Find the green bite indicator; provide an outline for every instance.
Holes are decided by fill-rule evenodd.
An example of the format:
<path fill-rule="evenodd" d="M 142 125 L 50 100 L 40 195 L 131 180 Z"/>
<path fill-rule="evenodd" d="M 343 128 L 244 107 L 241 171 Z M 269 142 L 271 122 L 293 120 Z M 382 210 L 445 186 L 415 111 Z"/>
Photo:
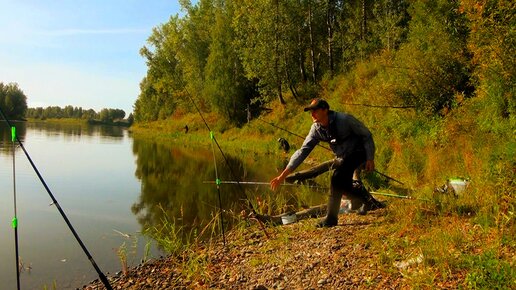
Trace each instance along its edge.
<path fill-rule="evenodd" d="M 12 126 L 14 127 L 11 127 L 11 130 L 12 142 L 15 142 L 16 140 L 16 127 Z"/>
<path fill-rule="evenodd" d="M 18 222 L 17 218 L 15 216 L 12 220 L 12 228 L 15 229 L 17 228 Z"/>

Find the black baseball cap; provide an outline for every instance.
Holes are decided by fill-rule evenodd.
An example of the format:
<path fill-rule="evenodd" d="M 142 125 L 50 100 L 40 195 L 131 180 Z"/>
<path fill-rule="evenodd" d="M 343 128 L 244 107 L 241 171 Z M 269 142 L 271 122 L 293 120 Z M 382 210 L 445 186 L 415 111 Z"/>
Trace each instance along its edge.
<path fill-rule="evenodd" d="M 321 99 L 313 99 L 310 104 L 310 105 L 304 108 L 304 110 L 305 112 L 310 110 L 323 109 L 328 109 L 330 108 L 328 103 L 325 100 Z"/>

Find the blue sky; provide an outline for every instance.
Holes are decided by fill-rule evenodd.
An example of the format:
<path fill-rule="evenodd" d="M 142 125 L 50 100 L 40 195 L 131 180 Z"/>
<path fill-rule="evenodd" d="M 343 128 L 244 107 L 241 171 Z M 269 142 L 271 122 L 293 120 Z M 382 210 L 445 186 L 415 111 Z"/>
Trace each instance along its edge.
<path fill-rule="evenodd" d="M 103 108 L 115 108 L 122 109 L 129 114 L 139 93 L 139 83 L 146 73 L 145 61 L 139 54 L 140 48 L 144 46 L 153 28 L 168 21 L 171 15 L 175 15 L 181 12 L 178 0 L 11 0 L 0 0 L 0 82 L 7 83 L 16 82 L 26 95 L 29 107 L 61 106 L 70 105 L 99 110 Z"/>

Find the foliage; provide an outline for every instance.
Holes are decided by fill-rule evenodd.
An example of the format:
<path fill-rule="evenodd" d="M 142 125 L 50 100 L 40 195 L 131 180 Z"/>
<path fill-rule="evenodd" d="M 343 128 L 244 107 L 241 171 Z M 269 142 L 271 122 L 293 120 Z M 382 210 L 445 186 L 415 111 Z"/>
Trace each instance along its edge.
<path fill-rule="evenodd" d="M 174 16 L 166 23 L 155 28 L 140 52 L 147 61 L 147 75 L 140 84 L 141 92 L 135 104 L 135 122 L 152 121 L 169 118 L 177 112 L 192 111 L 192 98 L 204 112 L 215 109 L 227 120 L 234 124 L 241 124 L 248 105 L 256 104 L 255 100 L 266 102 L 276 99 L 285 105 L 287 93 L 297 100 L 312 98 L 318 94 L 314 91 L 326 77 L 332 77 L 351 68 L 357 60 L 362 60 L 385 48 L 395 50 L 406 37 L 408 26 L 408 2 L 403 0 L 391 1 L 321 1 L 317 0 L 295 1 L 262 0 L 258 1 L 206 0 L 192 4 L 188 1 L 180 1 L 186 13 L 184 17 Z"/>
<path fill-rule="evenodd" d="M 461 94 L 470 97 L 472 92 L 470 77 L 471 73 L 468 66 L 468 51 L 465 50 L 466 38 L 468 34 L 467 21 L 463 14 L 458 12 L 458 3 L 453 1 L 418 1 L 412 5 L 410 10 L 411 16 L 410 26 L 407 42 L 403 43 L 395 56 L 394 67 L 398 76 L 395 80 L 397 95 L 405 105 L 414 105 L 420 111 L 430 114 L 439 113 L 442 109 L 452 107 L 456 95 Z"/>
<path fill-rule="evenodd" d="M 240 125 L 245 120 L 247 106 L 258 100 L 268 103 L 276 99 L 284 106 L 288 95 L 299 101 L 317 96 L 323 84 L 382 54 L 391 79 L 386 80 L 391 103 L 415 106 L 418 111 L 430 115 L 445 114 L 468 98 L 488 94 L 498 114 L 507 118 L 514 110 L 515 53 L 514 36 L 514 1 L 461 1 L 391 0 L 321 1 L 315 0 L 293 1 L 262 0 L 258 1 L 206 0 L 192 4 L 189 0 L 181 2 L 186 13 L 184 17 L 174 16 L 166 23 L 155 28 L 141 54 L 147 59 L 148 73 L 141 83 L 141 92 L 135 104 L 135 121 L 140 122 L 164 119 L 180 115 L 193 109 L 193 100 L 204 113 L 214 109 L 230 123 Z"/>
<path fill-rule="evenodd" d="M 495 106 L 496 112 L 494 117 L 500 117 L 507 118 L 514 115 L 516 109 L 515 96 L 516 90 L 514 85 L 516 82 L 516 32 L 514 28 L 516 24 L 516 19 L 515 15 L 516 5 L 514 1 L 507 0 L 485 1 L 477 1 L 463 0 L 460 8 L 467 16 L 471 24 L 471 33 L 467 44 L 469 49 L 473 53 L 472 62 L 475 67 L 475 75 L 478 80 L 478 87 L 482 94 L 487 94 L 492 101 L 491 104 Z"/>
<path fill-rule="evenodd" d="M 241 124 L 246 120 L 247 116 L 246 111 L 242 109 L 247 106 L 256 95 L 255 83 L 244 77 L 242 64 L 236 53 L 233 41 L 235 38 L 235 33 L 231 26 L 227 26 L 234 13 L 231 3 L 227 3 L 216 8 L 215 24 L 212 31 L 210 49 L 210 53 L 207 60 L 206 69 L 206 82 L 204 88 L 204 95 L 211 100 L 221 115 L 237 124 Z"/>
<path fill-rule="evenodd" d="M 23 119 L 25 115 L 27 108 L 27 98 L 23 92 L 16 83 L 5 84 L 2 82 L 0 82 L 0 106 L 7 118 L 12 119 Z"/>

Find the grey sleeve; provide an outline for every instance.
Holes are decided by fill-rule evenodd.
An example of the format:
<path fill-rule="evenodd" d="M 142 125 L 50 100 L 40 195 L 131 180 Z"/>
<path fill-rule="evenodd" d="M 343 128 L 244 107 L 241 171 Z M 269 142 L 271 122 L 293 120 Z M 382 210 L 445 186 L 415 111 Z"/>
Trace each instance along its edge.
<path fill-rule="evenodd" d="M 300 149 L 294 152 L 294 153 L 291 157 L 289 162 L 286 168 L 290 170 L 290 171 L 294 171 L 306 158 L 314 148 L 319 142 L 318 138 L 316 137 L 316 133 L 315 124 L 313 124 Z"/>
<path fill-rule="evenodd" d="M 350 125 L 353 132 L 361 137 L 365 149 L 367 160 L 374 160 L 375 150 L 375 146 L 372 134 L 368 128 L 361 122 L 357 119 L 352 116 L 350 116 Z"/>

